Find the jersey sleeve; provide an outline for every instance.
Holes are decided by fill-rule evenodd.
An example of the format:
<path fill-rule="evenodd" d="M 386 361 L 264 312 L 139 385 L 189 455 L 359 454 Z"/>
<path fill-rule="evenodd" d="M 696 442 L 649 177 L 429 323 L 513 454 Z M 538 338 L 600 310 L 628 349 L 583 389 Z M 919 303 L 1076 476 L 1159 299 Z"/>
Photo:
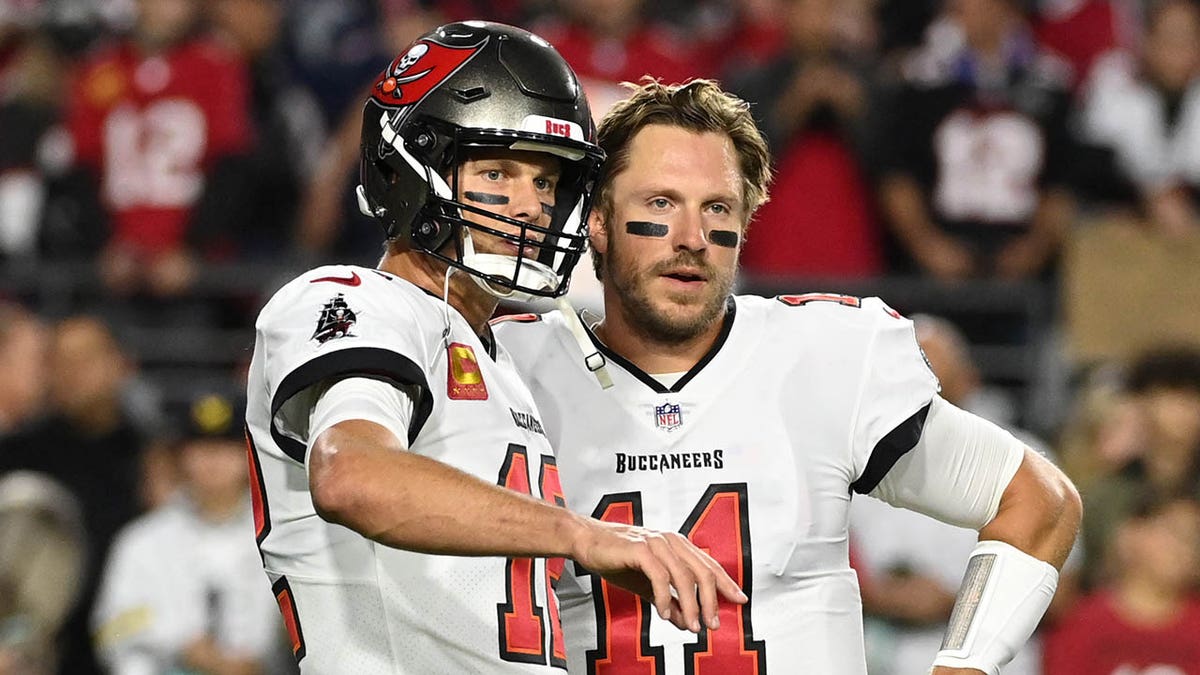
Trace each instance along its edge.
<path fill-rule="evenodd" d="M 919 440 L 912 450 L 899 458 L 870 494 L 892 505 L 916 511 L 950 524 L 977 530 L 982 528 L 996 516 L 1003 493 L 1024 458 L 1024 445 L 1011 434 L 990 422 L 957 407 L 936 396 L 926 412 Z"/>
<path fill-rule="evenodd" d="M 855 411 L 852 418 L 851 451 L 855 479 L 851 485 L 853 491 L 864 494 L 869 493 L 900 458 L 918 443 L 929 406 L 940 386 L 917 343 L 912 322 L 902 317 L 877 298 L 863 298 L 862 310 L 876 314 L 875 329 L 866 349 Z"/>
<path fill-rule="evenodd" d="M 342 422 L 350 420 L 368 421 L 391 430 L 408 429 L 413 415 L 413 400 L 419 396 L 412 386 L 398 387 L 375 379 L 359 377 L 346 377 L 329 384 L 321 384 L 305 432 L 309 448 L 321 433 Z"/>
<path fill-rule="evenodd" d="M 271 435 L 282 450 L 295 461 L 305 463 L 308 421 L 320 391 L 318 385 L 349 377 L 366 377 L 389 383 L 413 395 L 413 411 L 407 432 L 407 442 L 412 445 L 432 410 L 432 399 L 426 375 L 432 356 L 419 326 L 416 307 L 396 289 L 387 286 L 398 282 L 372 278 L 371 271 L 328 267 L 308 273 L 282 289 L 263 310 L 256 327 L 271 401 Z"/>

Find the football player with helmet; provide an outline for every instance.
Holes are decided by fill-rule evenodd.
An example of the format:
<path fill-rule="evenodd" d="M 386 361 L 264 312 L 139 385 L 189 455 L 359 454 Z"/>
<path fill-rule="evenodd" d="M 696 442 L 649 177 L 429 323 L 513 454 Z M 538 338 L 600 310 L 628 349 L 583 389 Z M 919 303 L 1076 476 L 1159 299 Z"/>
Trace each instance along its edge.
<path fill-rule="evenodd" d="M 691 635 L 655 619 L 644 601 L 616 588 L 585 566 L 568 565 L 559 586 L 571 673 L 753 674 L 788 673 L 866 675 L 858 579 L 848 563 L 848 508 L 852 496 L 867 494 L 980 532 L 941 651 L 929 655 L 938 675 L 982 672 L 994 675 L 1035 628 L 1049 602 L 1081 518 L 1078 493 L 1062 473 L 1007 432 L 944 401 L 917 344 L 911 323 L 878 299 L 819 293 L 768 298 L 732 295 L 740 247 L 755 208 L 766 200 L 770 164 L 767 148 L 744 103 L 703 79 L 678 86 L 646 81 L 604 117 L 597 136 L 608 157 L 589 228 L 596 271 L 603 285 L 605 316 L 588 327 L 589 340 L 606 362 L 601 367 L 580 360 L 569 318 L 560 311 L 498 323 L 497 338 L 508 347 L 536 398 L 570 508 L 611 522 L 675 529 L 717 558 L 751 598 L 747 604 L 720 603 L 720 630 Z M 612 387 L 591 375 L 605 371 Z"/>
<path fill-rule="evenodd" d="M 717 596 L 735 603 L 745 599 L 724 570 L 685 538 L 578 516 L 565 509 L 555 460 L 531 396 L 486 323 L 501 297 L 560 297 L 585 245 L 584 225 L 603 154 L 596 145 L 589 109 L 574 73 L 545 41 L 522 30 L 483 21 L 445 25 L 419 38 L 379 76 L 364 107 L 360 207 L 386 228 L 387 248 L 377 269 L 334 265 L 308 271 L 281 288 L 261 311 L 249 378 L 247 418 L 257 541 L 302 670 L 307 673 L 530 673 L 565 667 L 564 642 L 553 588 L 567 557 L 654 602 L 661 615 L 682 628 L 715 627 Z"/>

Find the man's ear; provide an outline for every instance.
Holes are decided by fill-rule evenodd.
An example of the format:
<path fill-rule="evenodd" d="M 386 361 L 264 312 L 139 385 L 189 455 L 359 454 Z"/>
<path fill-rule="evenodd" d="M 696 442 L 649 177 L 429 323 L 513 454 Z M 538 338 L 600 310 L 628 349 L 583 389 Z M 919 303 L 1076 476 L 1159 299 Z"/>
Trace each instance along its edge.
<path fill-rule="evenodd" d="M 607 253 L 608 244 L 607 221 L 597 208 L 589 214 L 588 228 L 589 226 L 589 239 L 592 249 L 603 255 Z"/>

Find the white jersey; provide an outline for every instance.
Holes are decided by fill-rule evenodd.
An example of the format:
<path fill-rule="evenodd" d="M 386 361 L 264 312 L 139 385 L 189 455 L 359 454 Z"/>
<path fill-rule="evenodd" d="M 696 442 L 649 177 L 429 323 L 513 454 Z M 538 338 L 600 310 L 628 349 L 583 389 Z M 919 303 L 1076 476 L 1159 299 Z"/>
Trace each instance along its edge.
<path fill-rule="evenodd" d="M 716 558 L 751 598 L 747 605 L 721 604 L 721 629 L 697 637 L 658 619 L 646 604 L 570 563 L 558 587 L 571 673 L 623 675 L 636 673 L 733 675 L 798 673 L 864 675 L 865 665 L 860 597 L 856 575 L 848 563 L 848 511 L 852 492 L 868 493 L 919 437 L 924 419 L 938 386 L 915 341 L 912 324 L 878 300 L 812 294 L 768 299 L 746 296 L 731 299 L 723 331 L 710 353 L 669 388 L 602 346 L 615 387 L 604 391 L 586 368 L 560 313 L 499 323 L 497 338 L 508 347 L 537 399 L 548 436 L 558 453 L 560 473 L 569 508 L 597 517 L 683 533 Z"/>
<path fill-rule="evenodd" d="M 305 273 L 278 291 L 261 312 L 249 378 L 247 420 L 251 439 L 258 542 L 304 673 L 534 673 L 565 665 L 556 603 L 547 591 L 549 575 L 558 576 L 562 560 L 428 555 L 390 548 L 322 519 L 313 509 L 306 468 L 307 426 L 317 384 L 349 376 L 365 376 L 403 387 L 414 399 L 409 429 L 392 429 L 409 450 L 521 492 L 561 501 L 554 460 L 529 393 L 504 351 L 490 352 L 461 315 L 438 298 L 393 275 L 362 267 L 328 266 Z"/>
<path fill-rule="evenodd" d="M 98 655 L 112 672 L 127 675 L 181 672 L 184 651 L 198 640 L 209 636 L 224 654 L 257 660 L 266 672 L 287 672 L 283 624 L 273 601 L 270 586 L 260 570 L 260 560 L 251 538 L 251 510 L 248 502 L 233 518 L 214 523 L 201 517 L 192 501 L 179 495 L 171 501 L 134 521 L 120 532 L 109 555 L 93 615 Z"/>

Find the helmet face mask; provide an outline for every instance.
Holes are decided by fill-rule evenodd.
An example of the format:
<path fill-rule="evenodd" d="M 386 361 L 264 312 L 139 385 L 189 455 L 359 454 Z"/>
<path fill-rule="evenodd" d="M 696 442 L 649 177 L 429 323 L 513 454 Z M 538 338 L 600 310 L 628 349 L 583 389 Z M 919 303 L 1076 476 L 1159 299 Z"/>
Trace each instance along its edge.
<path fill-rule="evenodd" d="M 566 292 L 571 270 L 583 254 L 587 241 L 586 221 L 604 154 L 595 143 L 595 133 L 587 103 L 575 75 L 550 45 L 525 31 L 495 23 L 471 22 L 443 26 L 421 38 L 393 61 L 378 79 L 364 108 L 359 204 L 364 213 L 380 220 L 389 238 L 402 238 L 419 250 L 473 275 L 485 289 L 498 296 L 525 299 L 535 296 L 556 297 Z M 477 150 L 545 151 L 559 158 L 561 169 L 549 225 L 510 218 L 462 200 L 457 169 Z M 480 234 L 507 240 L 520 247 L 520 256 L 481 253 L 474 250 Z"/>

